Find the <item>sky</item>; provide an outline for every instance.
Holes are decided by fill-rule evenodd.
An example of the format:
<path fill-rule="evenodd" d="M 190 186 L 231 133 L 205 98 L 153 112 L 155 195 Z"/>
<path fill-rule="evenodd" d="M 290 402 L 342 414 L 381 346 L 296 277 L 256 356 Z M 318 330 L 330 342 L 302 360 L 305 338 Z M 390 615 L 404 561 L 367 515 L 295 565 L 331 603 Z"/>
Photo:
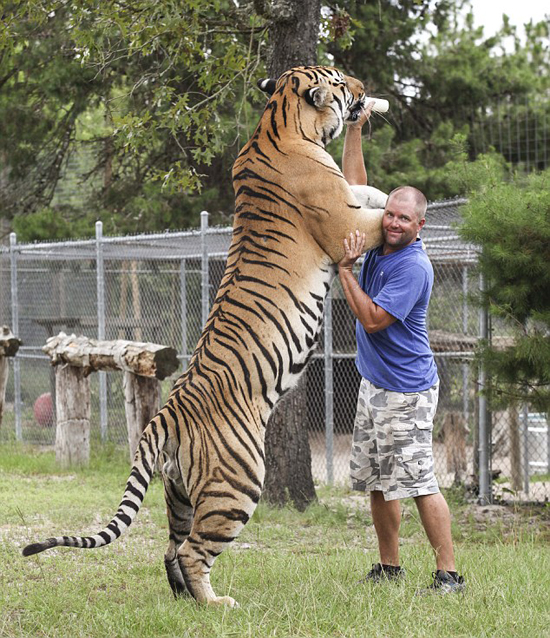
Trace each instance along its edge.
<path fill-rule="evenodd" d="M 523 35 L 523 24 L 532 19 L 537 22 L 545 18 L 545 13 L 550 16 L 550 4 L 545 0 L 471 0 L 473 11 L 475 26 L 484 26 L 484 36 L 491 36 L 499 29 L 502 24 L 502 14 L 507 14 L 512 24 L 519 28 L 518 35 Z"/>

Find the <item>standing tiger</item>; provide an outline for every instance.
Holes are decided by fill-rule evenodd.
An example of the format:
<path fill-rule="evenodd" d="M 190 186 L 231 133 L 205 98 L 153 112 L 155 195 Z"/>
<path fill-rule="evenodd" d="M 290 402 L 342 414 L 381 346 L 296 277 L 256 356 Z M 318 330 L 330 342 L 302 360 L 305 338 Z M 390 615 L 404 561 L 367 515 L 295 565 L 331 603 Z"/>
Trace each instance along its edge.
<path fill-rule="evenodd" d="M 367 234 L 366 249 L 381 243 L 381 210 L 363 210 L 325 146 L 366 106 L 362 83 L 330 67 L 297 67 L 283 74 L 278 80 L 262 80 L 258 86 L 271 95 L 256 131 L 235 160 L 233 176 L 236 203 L 233 232 L 226 270 L 200 340 L 187 369 L 176 382 L 167 401 L 143 432 L 120 506 L 110 523 L 99 533 L 86 537 L 60 537 L 29 545 L 22 550 L 25 557 L 56 546 L 92 548 L 110 544 L 129 527 L 140 508 L 158 460 L 162 458 L 162 471 L 170 532 L 165 564 L 169 584 L 175 596 L 189 594 L 200 602 L 236 605 L 230 596 L 217 597 L 210 583 L 210 571 L 216 557 L 236 538 L 253 513 L 260 498 L 265 472 L 264 441 L 265 426 L 278 399 L 297 382 L 316 346 L 322 322 L 324 302 L 335 274 L 335 265 L 343 256 L 343 238 L 356 229 Z M 386 195 L 363 186 L 365 202 L 383 208 Z"/>

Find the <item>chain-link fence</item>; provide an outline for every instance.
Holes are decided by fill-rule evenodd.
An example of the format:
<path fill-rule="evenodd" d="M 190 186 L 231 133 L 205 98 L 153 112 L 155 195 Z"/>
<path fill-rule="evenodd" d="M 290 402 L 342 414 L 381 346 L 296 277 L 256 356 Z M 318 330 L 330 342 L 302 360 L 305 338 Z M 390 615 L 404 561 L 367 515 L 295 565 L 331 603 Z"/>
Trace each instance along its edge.
<path fill-rule="evenodd" d="M 202 213 L 200 230 L 120 237 L 103 237 L 101 223 L 97 223 L 95 240 L 32 244 L 18 244 L 12 233 L 9 247 L 0 247 L 0 323 L 9 325 L 23 343 L 10 368 L 5 411 L 0 430 L 0 443 L 15 440 L 51 446 L 55 441 L 54 386 L 53 370 L 41 349 L 48 337 L 63 331 L 95 338 L 149 341 L 175 347 L 183 370 L 198 339 L 224 270 L 232 229 L 207 227 L 208 213 Z M 546 500 L 550 492 L 550 441 L 546 416 L 523 409 L 490 414 L 479 390 L 484 374 L 472 363 L 477 338 L 489 336 L 487 319 L 468 298 L 479 289 L 480 281 L 476 269 L 476 247 L 464 243 L 456 233 L 461 200 L 430 204 L 423 240 L 434 267 L 435 281 L 429 312 L 430 341 L 436 357 L 441 384 L 434 439 L 437 476 L 444 487 L 460 482 L 479 486 L 482 499 L 489 500 L 494 496 L 527 500 Z M 321 482 L 346 483 L 359 377 L 354 363 L 355 343 L 354 321 L 337 279 L 327 303 L 323 334 L 303 385 L 307 394 L 308 418 L 314 477 Z M 122 374 L 100 373 L 92 377 L 92 445 L 127 443 Z M 163 398 L 167 395 L 175 378 L 163 381 Z"/>

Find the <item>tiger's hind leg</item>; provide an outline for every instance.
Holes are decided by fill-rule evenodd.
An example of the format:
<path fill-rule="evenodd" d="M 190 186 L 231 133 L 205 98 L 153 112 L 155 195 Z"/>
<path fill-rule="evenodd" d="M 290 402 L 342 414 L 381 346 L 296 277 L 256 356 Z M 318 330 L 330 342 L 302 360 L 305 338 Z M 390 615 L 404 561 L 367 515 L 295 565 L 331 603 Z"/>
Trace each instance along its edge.
<path fill-rule="evenodd" d="M 189 537 L 178 550 L 178 561 L 188 590 L 198 602 L 221 605 L 232 607 L 238 606 L 235 600 L 229 596 L 217 597 L 210 583 L 210 571 L 216 558 L 239 534 L 254 512 L 260 495 L 253 499 L 248 495 L 237 492 L 233 493 L 225 492 L 210 496 L 205 493 L 199 500 L 200 505 L 196 508 L 193 523 Z"/>
<path fill-rule="evenodd" d="M 180 476 L 169 477 L 170 465 L 166 464 L 163 473 L 164 489 L 169 525 L 169 543 L 164 557 L 165 567 L 169 584 L 175 597 L 189 595 L 177 556 L 178 550 L 187 539 L 190 532 L 193 520 L 193 510 Z"/>

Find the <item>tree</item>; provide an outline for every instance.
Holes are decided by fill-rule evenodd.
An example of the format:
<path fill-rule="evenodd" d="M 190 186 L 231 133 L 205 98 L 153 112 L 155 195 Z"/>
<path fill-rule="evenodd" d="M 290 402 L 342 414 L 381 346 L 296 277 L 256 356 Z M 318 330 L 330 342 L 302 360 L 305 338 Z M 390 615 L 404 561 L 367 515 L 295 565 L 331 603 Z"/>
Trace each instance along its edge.
<path fill-rule="evenodd" d="M 389 98 L 391 105 L 386 124 L 374 123 L 372 137 L 365 148 L 371 182 L 386 191 L 404 183 L 413 183 L 427 194 L 429 199 L 438 199 L 457 195 L 445 169 L 446 162 L 453 160 L 455 135 L 466 136 L 470 160 L 494 146 L 514 163 L 524 161 L 524 156 L 515 149 L 530 147 L 533 159 L 528 168 L 536 167 L 534 147 L 539 146 L 537 169 L 542 167 L 541 160 L 548 155 L 543 134 L 528 139 L 527 120 L 542 133 L 550 123 L 550 111 L 535 101 L 549 89 L 550 50 L 548 46 L 549 26 L 545 22 L 529 25 L 525 42 L 520 41 L 514 28 L 505 20 L 499 32 L 490 37 L 484 36 L 482 28 L 473 29 L 473 17 L 468 0 L 436 3 L 435 7 L 423 2 L 410 1 L 352 2 L 340 3 L 350 12 L 349 28 L 353 46 L 344 49 L 330 43 L 326 45 L 336 64 L 364 81 L 370 94 Z M 464 15 L 465 23 L 457 18 Z"/>
<path fill-rule="evenodd" d="M 495 100 L 504 101 L 506 119 L 513 124 L 527 107 L 510 108 L 511 97 L 534 94 L 548 86 L 548 24 L 531 25 L 525 46 L 517 38 L 514 51 L 503 50 L 502 39 L 515 37 L 513 28 L 504 23 L 501 32 L 490 39 L 454 17 L 469 6 L 466 0 L 431 3 L 427 0 L 330 0 L 322 5 L 320 44 L 316 47 L 320 0 L 297 3 L 289 0 L 201 0 L 155 3 L 142 0 L 124 4 L 114 0 L 15 0 L 3 4 L 0 31 L 0 200 L 2 216 L 27 215 L 17 223 L 22 239 L 33 239 L 37 230 L 74 236 L 99 217 L 108 233 L 186 227 L 197 224 L 199 210 L 209 209 L 214 223 L 228 222 L 232 210 L 231 163 L 256 124 L 263 99 L 254 85 L 259 76 L 273 75 L 298 62 L 330 63 L 365 81 L 368 92 L 392 99 L 387 125 L 376 124 L 368 149 L 371 181 L 386 191 L 402 182 L 414 182 L 432 199 L 454 195 L 441 169 L 452 156 L 451 138 L 457 133 L 469 135 L 472 160 L 484 146 L 484 130 L 497 127 Z M 79 195 L 68 200 L 55 197 L 60 180 Z M 541 128 L 550 113 L 532 113 Z M 57 226 L 45 222 L 55 216 L 64 222 Z M 479 117 L 485 123 L 481 129 L 474 124 Z M 546 157 L 540 135 L 540 157 Z"/>
<path fill-rule="evenodd" d="M 4 5 L 2 13 L 2 30 L 0 34 L 0 164 L 2 179 L 0 202 L 3 215 L 25 214 L 49 203 L 57 185 L 65 159 L 74 140 L 75 127 L 79 116 L 97 101 L 97 96 L 106 90 L 105 84 L 92 69 L 82 66 L 67 41 L 65 32 L 69 11 L 61 4 L 40 7 L 37 3 L 11 2 Z"/>
<path fill-rule="evenodd" d="M 320 20 L 321 0 L 304 0 L 300 2 L 295 2 L 291 0 L 254 0 L 254 7 L 258 14 L 265 19 L 268 26 L 267 51 L 265 56 L 268 76 L 272 78 L 278 78 L 284 71 L 296 66 L 316 64 Z"/>
<path fill-rule="evenodd" d="M 479 352 L 479 360 L 486 370 L 487 387 L 483 389 L 494 406 L 526 404 L 537 410 L 550 413 L 550 170 L 526 175 L 516 174 L 510 179 L 506 179 L 506 167 L 497 155 L 481 156 L 475 163 L 456 162 L 451 168 L 468 194 L 468 203 L 463 209 L 464 224 L 460 228 L 461 236 L 480 245 L 479 268 L 485 279 L 485 291 L 479 300 L 493 318 L 493 334 L 510 334 L 512 338 L 503 343 L 497 338 L 481 345 Z"/>
<path fill-rule="evenodd" d="M 289 501 L 301 512 L 317 498 L 312 477 L 311 456 L 308 435 L 306 371 L 297 386 L 286 395 L 276 406 L 267 425 L 265 437 L 266 471 L 263 498 L 273 505 L 283 506 Z M 266 64 L 270 77 L 276 78 L 284 71 L 294 66 L 315 64 L 320 20 L 320 0 L 308 0 L 301 3 L 274 0 L 270 3 L 255 0 L 255 5 L 259 13 L 270 20 L 268 56 Z"/>
<path fill-rule="evenodd" d="M 0 33 L 1 60 L 0 105 L 0 149 L 4 182 L 2 190 L 3 214 L 29 213 L 51 204 L 60 173 L 74 148 L 93 147 L 93 165 L 86 169 L 89 200 L 81 202 L 81 210 L 89 205 L 97 216 L 116 221 L 116 227 L 108 230 L 135 230 L 146 217 L 148 229 L 189 226 L 190 220 L 182 220 L 182 208 L 197 213 L 201 203 L 194 202 L 202 191 L 207 197 L 210 184 L 225 184 L 223 203 L 228 210 L 233 197 L 230 182 L 231 151 L 235 155 L 243 140 L 242 122 L 248 115 L 247 95 L 252 103 L 260 98 L 251 78 L 260 60 L 256 49 L 262 41 L 263 28 L 256 17 L 239 11 L 231 0 L 204 0 L 182 3 L 151 3 L 145 0 L 124 4 L 114 1 L 71 2 L 29 0 L 9 3 L 3 7 L 3 29 Z M 101 124 L 86 136 L 82 136 L 83 120 L 91 117 Z M 231 123 L 236 117 L 241 126 Z"/>

